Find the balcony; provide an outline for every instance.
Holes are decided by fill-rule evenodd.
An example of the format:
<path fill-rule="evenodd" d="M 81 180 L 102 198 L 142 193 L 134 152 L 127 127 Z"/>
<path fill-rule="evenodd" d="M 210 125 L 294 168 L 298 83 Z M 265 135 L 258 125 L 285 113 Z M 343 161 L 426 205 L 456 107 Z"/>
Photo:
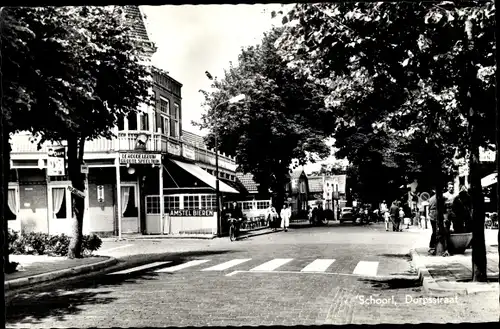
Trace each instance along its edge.
<path fill-rule="evenodd" d="M 131 151 L 136 150 L 137 140 L 140 135 L 145 135 L 147 138 L 144 151 L 157 152 L 168 152 L 170 145 L 170 151 L 176 153 L 180 146 L 180 141 L 168 137 L 160 133 L 143 132 L 135 131 L 119 131 L 117 138 L 110 139 L 100 138 L 90 141 L 85 141 L 85 153 L 113 153 L 117 151 Z M 33 140 L 32 134 L 21 134 L 16 134 L 11 137 L 11 145 L 12 149 L 11 153 L 16 154 L 32 154 L 45 153 L 47 148 L 54 143 L 46 142 L 42 144 L 40 149 L 37 149 L 37 142 Z M 62 144 L 65 145 L 64 141 Z"/>
<path fill-rule="evenodd" d="M 143 134 L 147 137 L 144 150 L 148 152 L 169 153 L 174 155 L 187 157 L 183 151 L 183 144 L 178 140 L 159 133 L 146 132 L 140 131 L 119 131 L 116 138 L 110 139 L 101 138 L 85 142 L 85 155 L 92 158 L 101 157 L 105 158 L 114 157 L 118 151 L 136 151 L 138 137 Z M 26 159 L 38 159 L 42 154 L 45 155 L 47 148 L 53 144 L 49 142 L 43 143 L 39 151 L 37 148 L 37 143 L 31 141 L 33 138 L 30 134 L 22 133 L 11 136 L 11 145 L 13 158 Z M 198 145 L 196 146 L 191 146 L 194 150 L 194 157 L 188 157 L 192 160 L 215 166 L 215 152 Z M 237 166 L 234 158 L 219 153 L 219 166 L 224 169 L 235 171 Z M 61 144 L 65 145 L 65 141 Z"/>

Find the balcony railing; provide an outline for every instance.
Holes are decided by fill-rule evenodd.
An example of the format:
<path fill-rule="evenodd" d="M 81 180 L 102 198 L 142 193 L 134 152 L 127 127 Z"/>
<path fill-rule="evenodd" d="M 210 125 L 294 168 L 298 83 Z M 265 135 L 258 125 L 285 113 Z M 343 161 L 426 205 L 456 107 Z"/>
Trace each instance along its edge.
<path fill-rule="evenodd" d="M 168 137 L 160 133 L 156 133 L 137 131 L 119 131 L 117 138 L 110 139 L 100 138 L 85 143 L 85 153 L 113 153 L 119 151 L 135 151 L 138 144 L 137 140 L 140 135 L 144 135 L 147 137 L 144 150 L 151 152 L 157 152 L 168 153 L 178 155 L 183 155 L 182 149 L 183 145 L 179 140 Z M 47 147 L 54 144 L 50 142 L 43 143 L 40 150 L 37 149 L 37 143 L 30 141 L 34 138 L 29 134 L 22 133 L 16 134 L 11 137 L 12 154 L 33 154 L 46 153 Z M 215 152 L 211 150 L 194 145 L 194 160 L 215 166 Z M 236 168 L 235 159 L 223 154 L 219 154 L 219 167 L 235 172 Z"/>

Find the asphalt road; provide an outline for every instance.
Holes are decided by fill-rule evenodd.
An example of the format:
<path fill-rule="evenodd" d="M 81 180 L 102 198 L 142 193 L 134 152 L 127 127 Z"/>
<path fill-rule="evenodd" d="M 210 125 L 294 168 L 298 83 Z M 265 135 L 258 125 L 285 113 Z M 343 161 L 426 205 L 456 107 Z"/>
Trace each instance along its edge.
<path fill-rule="evenodd" d="M 438 300 L 443 304 L 432 304 L 428 294 L 422 292 L 408 256 L 409 248 L 428 239 L 427 233 L 409 232 L 385 232 L 382 225 L 356 226 L 346 224 L 323 227 L 292 229 L 288 231 L 259 236 L 235 242 L 224 239 L 189 241 L 175 240 L 105 242 L 100 254 L 118 257 L 122 263 L 107 272 L 83 280 L 21 294 L 8 301 L 6 311 L 7 327 L 104 327 L 266 325 L 281 325 L 415 323 L 473 322 L 498 321 L 498 297 L 497 293 L 472 296 L 449 296 Z"/>

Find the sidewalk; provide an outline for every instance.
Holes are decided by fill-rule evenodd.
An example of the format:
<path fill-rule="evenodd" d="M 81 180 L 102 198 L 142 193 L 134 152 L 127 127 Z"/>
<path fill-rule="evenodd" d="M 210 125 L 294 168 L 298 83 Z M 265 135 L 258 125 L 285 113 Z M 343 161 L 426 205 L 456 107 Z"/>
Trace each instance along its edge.
<path fill-rule="evenodd" d="M 10 261 L 19 263 L 16 273 L 5 274 L 4 290 L 9 291 L 62 278 L 72 277 L 100 270 L 116 264 L 117 260 L 113 258 L 100 256 L 88 257 L 77 259 L 69 259 L 65 257 L 54 257 L 43 255 L 10 255 Z"/>
<path fill-rule="evenodd" d="M 122 235 L 121 241 L 151 240 L 177 239 L 183 239 L 190 240 L 188 239 L 207 240 L 211 240 L 217 238 L 217 235 L 211 234 L 181 234 L 173 235 L 163 234 L 165 235 L 157 234 L 152 235 L 131 234 Z M 242 230 L 241 229 L 241 233 L 248 237 L 272 233 L 272 230 L 267 227 L 262 227 L 254 229 Z M 103 241 L 119 241 L 118 237 L 108 237 L 106 238 L 102 238 Z M 221 238 L 225 238 L 224 236 Z"/>
<path fill-rule="evenodd" d="M 472 249 L 467 249 L 464 255 L 454 255 L 446 257 L 432 256 L 428 254 L 428 242 L 430 235 L 426 239 L 422 239 L 415 248 L 410 251 L 413 264 L 417 270 L 424 289 L 430 293 L 447 294 L 458 294 L 462 295 L 480 293 L 478 292 L 499 291 L 498 279 L 499 273 L 499 258 L 497 244 L 497 230 L 492 230 L 486 229 L 485 236 L 487 255 L 487 271 L 488 283 L 472 282 Z"/>

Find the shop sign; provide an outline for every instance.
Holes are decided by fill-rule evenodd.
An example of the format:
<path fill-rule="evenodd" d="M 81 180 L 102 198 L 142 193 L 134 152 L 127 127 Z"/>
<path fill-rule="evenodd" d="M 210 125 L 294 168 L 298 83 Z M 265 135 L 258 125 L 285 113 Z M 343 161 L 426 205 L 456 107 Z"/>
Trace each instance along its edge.
<path fill-rule="evenodd" d="M 168 214 L 172 217 L 211 217 L 215 214 L 213 210 L 205 209 L 184 209 L 180 210 L 170 210 Z"/>
<path fill-rule="evenodd" d="M 182 152 L 183 150 L 183 157 L 193 160 L 195 160 L 195 149 L 191 145 L 185 144 L 183 146 Z"/>
<path fill-rule="evenodd" d="M 150 164 L 157 165 L 161 164 L 161 154 L 151 153 L 120 153 L 120 164 Z"/>
<path fill-rule="evenodd" d="M 496 152 L 480 147 L 480 153 L 479 158 L 480 156 L 480 162 L 495 162 Z"/>
<path fill-rule="evenodd" d="M 168 144 L 168 152 L 174 155 L 180 156 L 181 154 L 181 150 L 180 145 L 175 144 L 169 141 Z"/>
<path fill-rule="evenodd" d="M 47 172 L 48 176 L 65 176 L 65 153 L 66 151 L 64 146 L 60 147 L 48 147 L 47 151 L 48 159 L 47 168 Z"/>
<path fill-rule="evenodd" d="M 97 201 L 100 203 L 104 203 L 104 186 L 102 185 L 98 185 L 97 188 Z"/>

